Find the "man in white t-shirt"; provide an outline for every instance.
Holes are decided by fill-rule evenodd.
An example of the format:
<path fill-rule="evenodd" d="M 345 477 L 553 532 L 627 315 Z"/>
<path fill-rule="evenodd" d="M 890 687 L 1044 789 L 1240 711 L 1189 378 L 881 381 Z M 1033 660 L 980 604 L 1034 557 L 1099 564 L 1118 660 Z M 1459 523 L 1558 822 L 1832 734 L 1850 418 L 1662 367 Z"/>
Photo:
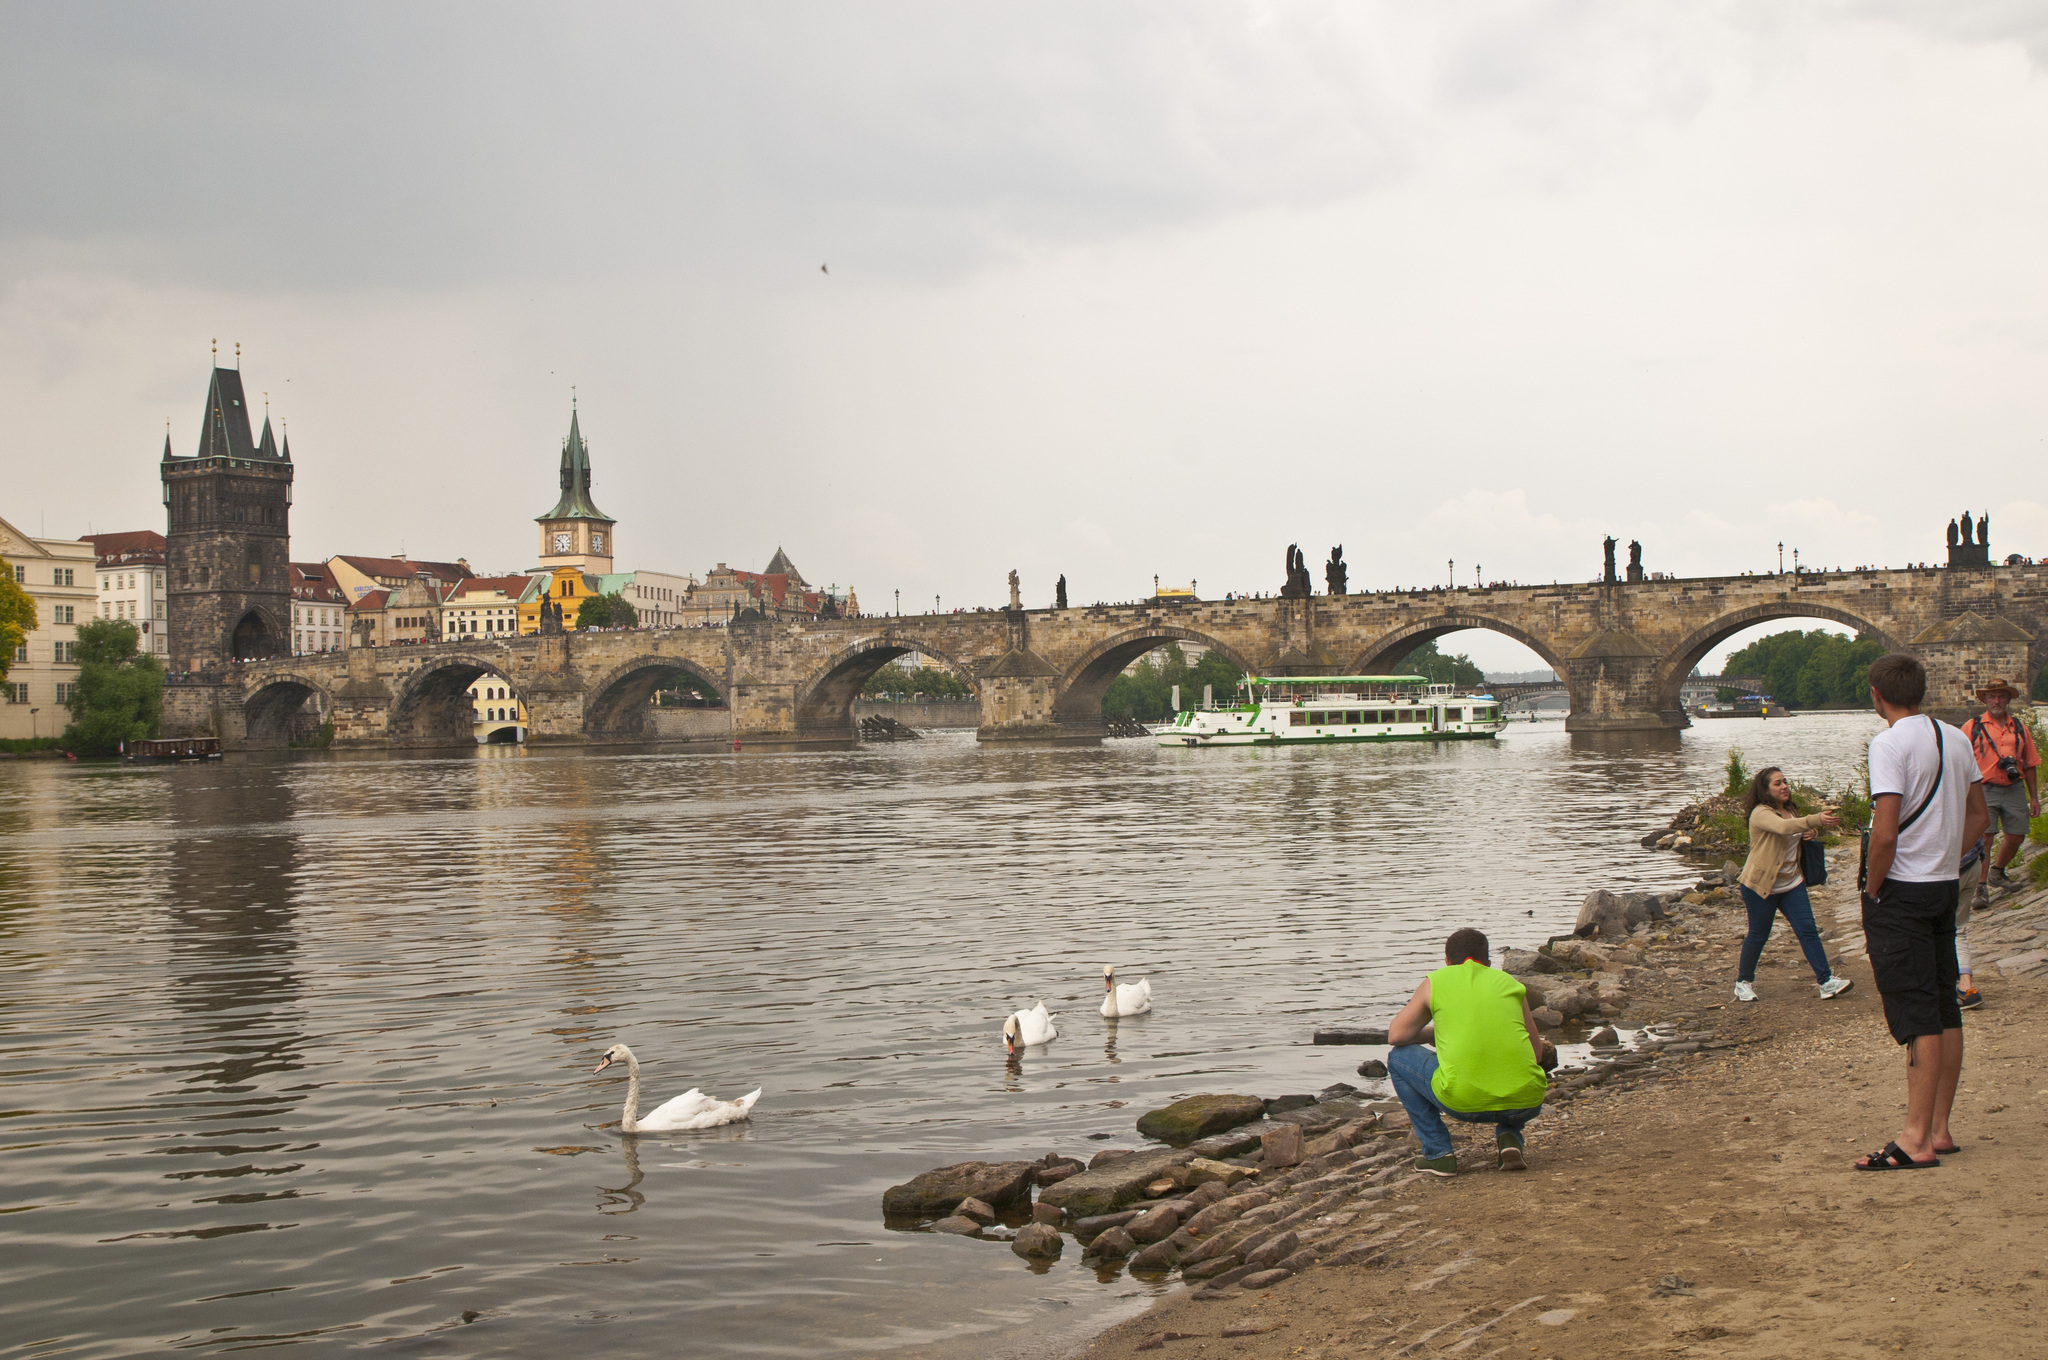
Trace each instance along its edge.
<path fill-rule="evenodd" d="M 1858 1170 L 1881 1171 L 1939 1166 L 1939 1154 L 1957 1150 L 1948 1123 L 1963 1058 L 1962 1021 L 1957 995 L 1956 920 L 1962 847 L 1975 842 L 1989 824 L 1977 760 L 1960 730 L 1918 712 L 1926 690 L 1926 673 L 1918 659 L 1896 652 L 1880 658 L 1868 668 L 1873 704 L 1888 726 L 1868 747 L 1872 820 L 1862 902 L 1863 927 L 1873 972 L 1891 1034 L 1908 1051 L 1908 1110 L 1905 1128 L 1890 1144 L 1856 1162 Z"/>

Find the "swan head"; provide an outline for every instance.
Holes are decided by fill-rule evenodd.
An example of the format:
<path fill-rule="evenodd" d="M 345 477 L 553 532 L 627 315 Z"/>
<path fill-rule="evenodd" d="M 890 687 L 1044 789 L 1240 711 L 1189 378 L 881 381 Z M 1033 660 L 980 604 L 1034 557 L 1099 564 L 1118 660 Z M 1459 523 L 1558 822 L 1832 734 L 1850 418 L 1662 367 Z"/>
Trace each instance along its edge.
<path fill-rule="evenodd" d="M 1104 971 L 1105 992 L 1111 991 L 1116 987 L 1115 976 L 1115 964 L 1105 964 Z"/>
<path fill-rule="evenodd" d="M 1013 1014 L 1006 1019 L 1003 1028 L 1003 1035 L 1006 1052 L 1014 1054 L 1022 1048 L 1021 1027 L 1017 1016 Z"/>
<path fill-rule="evenodd" d="M 592 1073 L 601 1073 L 616 1062 L 630 1062 L 632 1056 L 630 1050 L 623 1044 L 615 1044 L 604 1052 Z"/>

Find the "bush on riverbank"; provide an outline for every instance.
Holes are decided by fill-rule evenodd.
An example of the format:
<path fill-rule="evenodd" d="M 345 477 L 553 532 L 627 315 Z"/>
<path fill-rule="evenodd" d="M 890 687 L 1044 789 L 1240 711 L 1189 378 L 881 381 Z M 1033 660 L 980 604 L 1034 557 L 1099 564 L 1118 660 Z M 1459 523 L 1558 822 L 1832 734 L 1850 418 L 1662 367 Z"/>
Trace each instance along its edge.
<path fill-rule="evenodd" d="M 22 739 L 0 739 L 0 753 L 18 755 L 61 749 L 61 737 L 49 737 Z"/>

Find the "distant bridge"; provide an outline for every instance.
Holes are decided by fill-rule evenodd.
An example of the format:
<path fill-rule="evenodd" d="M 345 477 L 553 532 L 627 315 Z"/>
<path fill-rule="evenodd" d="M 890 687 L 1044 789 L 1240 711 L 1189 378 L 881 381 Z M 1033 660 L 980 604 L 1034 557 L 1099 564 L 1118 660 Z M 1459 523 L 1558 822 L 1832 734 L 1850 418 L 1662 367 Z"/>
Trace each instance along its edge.
<path fill-rule="evenodd" d="M 1502 700 L 1510 711 L 1541 707 L 1546 699 L 1559 699 L 1569 702 L 1569 688 L 1562 679 L 1553 681 L 1488 684 L 1488 691 Z M 1721 689 L 1737 690 L 1749 694 L 1764 694 L 1765 678 L 1758 676 L 1689 676 L 1682 684 L 1680 693 L 1683 700 L 1712 697 Z"/>
<path fill-rule="evenodd" d="M 469 686 L 483 676 L 501 677 L 527 707 L 531 741 L 650 741 L 650 695 L 686 675 L 727 699 L 733 737 L 758 744 L 842 744 L 856 737 L 851 707 L 865 681 L 890 660 L 915 651 L 973 680 L 982 711 L 981 740 L 1099 741 L 1102 697 L 1113 678 L 1140 655 L 1172 642 L 1204 645 L 1253 675 L 1383 674 L 1420 645 L 1458 630 L 1483 629 L 1514 637 L 1559 674 L 1574 732 L 1658 730 L 1688 726 L 1682 696 L 1694 686 L 1744 684 L 1691 674 L 1698 662 L 1735 633 L 1773 620 L 1826 619 L 1920 656 L 1930 669 L 1929 707 L 1961 714 L 1988 676 L 2031 677 L 2048 664 L 2048 565 L 1883 570 L 1210 601 L 827 620 L 762 621 L 717 628 L 575 632 L 383 647 L 242 663 L 166 687 L 166 733 L 214 732 L 234 747 L 284 744 L 316 709 L 331 716 L 340 745 L 452 746 L 475 741 Z"/>

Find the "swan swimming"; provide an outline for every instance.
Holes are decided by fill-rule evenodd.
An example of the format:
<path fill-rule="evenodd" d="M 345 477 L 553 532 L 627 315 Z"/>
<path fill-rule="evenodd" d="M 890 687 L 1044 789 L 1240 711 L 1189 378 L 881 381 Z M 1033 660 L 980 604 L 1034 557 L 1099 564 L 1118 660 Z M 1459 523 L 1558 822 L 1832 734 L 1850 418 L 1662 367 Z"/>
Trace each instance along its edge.
<path fill-rule="evenodd" d="M 1119 984 L 1115 979 L 1115 964 L 1104 965 L 1105 996 L 1099 1013 L 1110 1018 L 1140 1014 L 1151 1010 L 1151 997 L 1149 979 L 1141 979 L 1135 983 Z"/>
<path fill-rule="evenodd" d="M 643 1118 L 637 1115 L 640 1091 L 639 1065 L 631 1049 L 621 1042 L 606 1050 L 593 1073 L 600 1073 L 616 1062 L 623 1061 L 628 1068 L 629 1079 L 621 1126 L 625 1133 L 680 1131 L 706 1129 L 749 1119 L 752 1108 L 762 1092 L 758 1089 L 733 1101 L 717 1101 L 694 1088 L 652 1110 Z"/>
<path fill-rule="evenodd" d="M 1058 1032 L 1044 1004 L 1041 1000 L 1032 1010 L 1016 1012 L 1007 1018 L 1002 1029 L 1006 1051 L 1014 1055 L 1026 1047 L 1043 1044 L 1057 1038 Z"/>

